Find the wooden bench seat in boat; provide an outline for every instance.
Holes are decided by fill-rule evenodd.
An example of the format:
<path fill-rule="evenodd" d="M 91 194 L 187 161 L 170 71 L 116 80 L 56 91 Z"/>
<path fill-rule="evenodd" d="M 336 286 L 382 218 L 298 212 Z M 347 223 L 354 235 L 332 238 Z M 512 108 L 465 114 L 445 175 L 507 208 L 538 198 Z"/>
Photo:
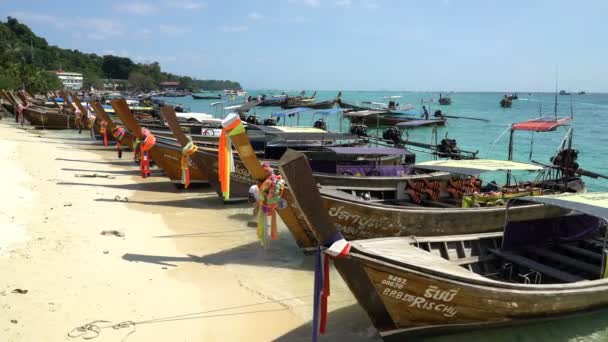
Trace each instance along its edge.
<path fill-rule="evenodd" d="M 600 262 L 602 261 L 602 255 L 599 253 L 594 252 L 583 248 L 568 244 L 561 244 L 557 246 L 557 247 L 563 250 L 586 257 L 596 260 Z"/>
<path fill-rule="evenodd" d="M 578 270 L 580 270 L 590 274 L 599 276 L 600 272 L 600 266 L 595 265 L 585 262 L 578 260 L 574 258 L 557 253 L 549 250 L 545 248 L 532 247 L 525 250 L 539 256 L 561 263 L 565 265 L 571 266 Z"/>
<path fill-rule="evenodd" d="M 504 259 L 519 265 L 524 266 L 548 276 L 565 282 L 574 282 L 587 280 L 579 276 L 574 275 L 546 265 L 540 263 L 528 258 L 518 255 L 514 253 L 505 251 L 501 251 L 497 249 L 489 249 L 488 251 Z"/>
<path fill-rule="evenodd" d="M 430 269 L 475 279 L 482 279 L 488 281 L 489 279 L 478 274 L 461 267 L 458 263 L 447 260 L 435 254 L 431 253 L 412 245 L 412 238 L 403 237 L 398 239 L 394 238 L 382 238 L 352 241 L 351 244 L 357 250 L 365 254 L 368 254 L 376 258 L 384 258 L 405 265 L 411 265 L 429 270 Z"/>

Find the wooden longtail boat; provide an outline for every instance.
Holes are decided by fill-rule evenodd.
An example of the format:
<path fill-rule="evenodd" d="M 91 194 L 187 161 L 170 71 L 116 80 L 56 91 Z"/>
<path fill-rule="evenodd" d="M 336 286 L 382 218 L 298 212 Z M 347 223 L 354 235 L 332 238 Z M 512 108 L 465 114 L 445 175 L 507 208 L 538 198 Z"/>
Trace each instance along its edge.
<path fill-rule="evenodd" d="M 116 130 L 120 125 L 113 120 L 105 111 L 102 105 L 98 101 L 91 100 L 89 103 L 91 107 L 95 113 L 96 117 L 98 118 L 95 123 L 94 128 L 96 134 L 102 134 L 100 130 L 102 122 L 106 122 L 106 132 L 108 140 L 117 140 L 114 136 L 114 134 L 117 134 Z M 126 146 L 126 149 L 131 149 L 134 141 L 134 136 L 129 132 L 125 130 L 124 134 L 120 140 L 121 148 L 122 150 L 122 145 Z M 124 126 L 120 128 L 125 129 Z"/>
<path fill-rule="evenodd" d="M 529 201 L 558 205 L 567 210 L 576 210 L 588 215 L 575 215 L 506 224 L 505 233 L 474 234 L 426 238 L 418 237 L 386 238 L 356 241 L 342 249 L 344 257 L 333 260 L 336 268 L 385 341 L 401 341 L 412 335 L 444 334 L 458 331 L 534 322 L 579 314 L 608 307 L 608 282 L 606 278 L 605 221 L 608 217 L 608 193 L 591 193 L 527 197 Z M 327 246 L 339 238 L 319 200 L 320 195 L 309 172 L 302 171 L 308 167 L 306 157 L 289 151 L 281 161 L 281 171 L 293 194 L 301 214 L 313 228 L 318 244 Z M 604 238 L 597 238 L 603 232 Z"/>
<path fill-rule="evenodd" d="M 161 137 L 157 137 L 156 144 L 150 149 L 150 157 L 174 184 L 178 185 L 182 183 L 182 176 L 181 161 L 182 149 L 180 145 L 174 140 Z M 123 99 L 116 99 L 111 101 L 112 106 L 117 114 L 125 125 L 131 132 L 135 138 L 143 139 L 142 129 L 128 107 L 127 102 Z M 190 165 L 190 175 L 192 183 L 207 183 L 209 179 L 206 170 L 200 169 L 195 165 Z"/>
<path fill-rule="evenodd" d="M 344 114 L 344 117 L 348 118 L 352 124 L 363 124 L 371 126 L 394 126 L 402 123 L 417 122 L 419 126 L 442 126 L 446 124 L 447 120 L 445 117 L 440 117 L 428 120 L 423 120 L 411 115 L 389 110 L 363 110 L 361 111 L 353 111 Z"/>
<path fill-rule="evenodd" d="M 200 99 L 204 100 L 215 99 L 221 99 L 221 95 L 218 95 L 220 94 L 214 96 L 206 95 L 201 95 L 191 94 L 192 98 L 196 100 L 200 100 Z"/>
<path fill-rule="evenodd" d="M 30 122 L 30 124 L 38 128 L 49 129 L 77 129 L 76 117 L 70 114 L 61 112 L 57 109 L 36 106 L 34 107 L 26 107 L 23 111 L 25 119 Z"/>

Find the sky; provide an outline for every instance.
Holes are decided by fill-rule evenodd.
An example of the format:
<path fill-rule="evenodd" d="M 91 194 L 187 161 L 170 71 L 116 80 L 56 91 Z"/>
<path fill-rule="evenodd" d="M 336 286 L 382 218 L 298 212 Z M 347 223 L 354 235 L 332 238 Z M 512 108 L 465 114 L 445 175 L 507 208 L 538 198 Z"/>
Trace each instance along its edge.
<path fill-rule="evenodd" d="M 571 91 L 608 92 L 608 46 L 606 42 L 608 1 L 602 0 L 569 1 L 549 0 L 286 0 L 113 0 L 93 1 L 71 0 L 40 1 L 36 0 L 0 0 L 0 17 L 12 16 L 25 23 L 51 44 L 80 51 L 125 56 L 139 62 L 159 61 L 164 71 L 205 79 L 226 79 L 238 81 L 247 89 L 385 90 L 444 91 L 553 91 L 558 68 L 559 88 Z"/>

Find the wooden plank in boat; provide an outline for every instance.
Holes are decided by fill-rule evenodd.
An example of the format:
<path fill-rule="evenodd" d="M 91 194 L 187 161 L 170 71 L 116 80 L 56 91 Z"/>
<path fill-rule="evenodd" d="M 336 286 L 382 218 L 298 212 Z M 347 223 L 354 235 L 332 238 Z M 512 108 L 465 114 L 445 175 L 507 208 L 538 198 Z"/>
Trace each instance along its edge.
<path fill-rule="evenodd" d="M 592 274 L 599 275 L 600 271 L 600 267 L 596 265 L 591 264 L 569 257 L 549 250 L 545 248 L 534 247 L 526 250 L 544 258 L 551 259 L 562 264 L 575 267 L 575 268 L 586 272 Z"/>
<path fill-rule="evenodd" d="M 582 248 L 573 245 L 567 244 L 561 244 L 557 246 L 561 249 L 587 257 L 594 259 L 601 262 L 602 258 L 602 254 L 598 253 Z"/>
<path fill-rule="evenodd" d="M 540 263 L 528 258 L 509 252 L 504 251 L 500 251 L 496 249 L 489 249 L 490 252 L 504 259 L 512 262 L 519 265 L 525 266 L 556 279 L 566 282 L 575 282 L 585 280 L 584 278 L 574 275 L 568 273 L 560 270 Z"/>
<path fill-rule="evenodd" d="M 403 264 L 416 266 L 450 274 L 457 274 L 464 277 L 488 280 L 488 279 L 478 274 L 472 272 L 458 265 L 457 263 L 444 259 L 437 255 L 411 245 L 408 238 L 400 239 L 390 238 L 392 239 L 377 239 L 353 241 L 352 244 L 356 249 L 363 253 L 392 260 Z"/>

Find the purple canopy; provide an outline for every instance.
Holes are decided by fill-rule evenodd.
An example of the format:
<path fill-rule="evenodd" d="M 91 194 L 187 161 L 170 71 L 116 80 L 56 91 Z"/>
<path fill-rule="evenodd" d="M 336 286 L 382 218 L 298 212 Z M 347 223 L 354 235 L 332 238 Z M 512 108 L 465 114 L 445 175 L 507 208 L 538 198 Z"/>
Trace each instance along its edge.
<path fill-rule="evenodd" d="M 505 229 L 503 238 L 502 249 L 507 250 L 512 250 L 554 241 L 560 242 L 577 240 L 581 240 L 595 233 L 601 225 L 601 220 L 596 217 L 588 215 L 570 215 L 526 221 L 510 221 Z"/>

